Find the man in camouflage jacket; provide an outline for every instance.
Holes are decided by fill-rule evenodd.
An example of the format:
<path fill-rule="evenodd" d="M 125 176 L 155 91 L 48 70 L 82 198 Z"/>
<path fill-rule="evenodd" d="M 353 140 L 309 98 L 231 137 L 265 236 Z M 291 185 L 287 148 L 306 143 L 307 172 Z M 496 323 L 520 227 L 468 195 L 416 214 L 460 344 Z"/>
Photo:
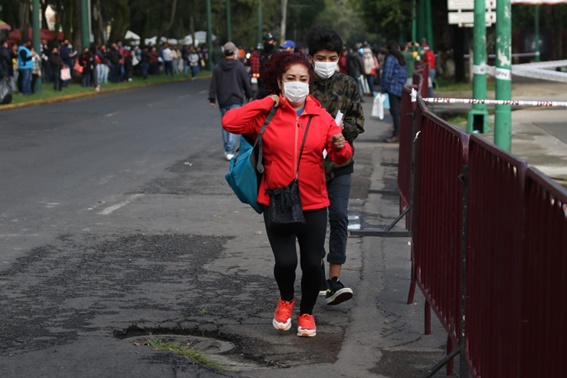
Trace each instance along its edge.
<path fill-rule="evenodd" d="M 351 77 L 338 72 L 338 62 L 343 49 L 343 42 L 336 32 L 325 28 L 316 28 L 309 33 L 307 40 L 309 51 L 309 59 L 314 69 L 315 75 L 315 81 L 310 86 L 310 92 L 332 116 L 336 117 L 339 111 L 344 115 L 342 120 L 343 134 L 346 140 L 354 147 L 354 141 L 360 133 L 364 132 L 364 116 L 357 81 Z M 327 180 L 327 188 L 330 202 L 329 213 L 330 233 L 328 261 L 329 265 L 329 280 L 325 280 L 325 274 L 324 263 L 322 267 L 322 281 L 321 290 L 325 292 L 327 305 L 335 305 L 352 298 L 353 292 L 339 281 L 339 277 L 342 265 L 346 260 L 346 245 L 348 237 L 348 205 L 354 162 L 353 158 L 343 165 L 336 165 L 327 157 L 324 162 Z M 324 249 L 322 253 L 323 258 L 326 253 Z"/>

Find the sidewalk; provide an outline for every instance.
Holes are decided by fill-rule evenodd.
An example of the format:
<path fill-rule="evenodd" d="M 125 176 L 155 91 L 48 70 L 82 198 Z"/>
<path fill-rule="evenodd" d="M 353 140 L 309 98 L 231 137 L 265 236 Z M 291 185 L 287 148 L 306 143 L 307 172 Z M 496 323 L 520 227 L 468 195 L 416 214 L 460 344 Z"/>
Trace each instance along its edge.
<path fill-rule="evenodd" d="M 567 119 L 567 107 L 514 107 L 512 113 L 512 154 L 524 160 L 530 165 L 536 167 L 545 174 L 563 184 L 567 184 L 567 124 L 563 121 Z M 512 84 L 512 100 L 567 101 L 567 83 L 561 83 L 531 79 L 514 76 Z M 435 113 L 450 111 L 459 111 L 464 112 L 470 110 L 471 105 L 455 104 L 450 105 L 442 104 L 429 104 L 430 109 Z M 435 97 L 471 98 L 472 92 L 438 92 Z M 490 115 L 491 132 L 480 135 L 494 143 L 494 116 Z M 487 98 L 494 98 L 493 93 L 489 93 Z M 493 105 L 488 105 L 487 109 L 493 109 Z"/>

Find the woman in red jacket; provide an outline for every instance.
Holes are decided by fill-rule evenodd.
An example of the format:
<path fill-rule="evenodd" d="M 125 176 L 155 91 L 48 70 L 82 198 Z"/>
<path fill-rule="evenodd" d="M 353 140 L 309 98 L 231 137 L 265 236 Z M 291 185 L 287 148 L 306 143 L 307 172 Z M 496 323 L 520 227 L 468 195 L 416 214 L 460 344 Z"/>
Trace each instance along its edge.
<path fill-rule="evenodd" d="M 344 164 L 352 156 L 352 149 L 341 133 L 341 129 L 316 99 L 309 94 L 309 84 L 312 80 L 311 68 L 304 56 L 281 53 L 273 56 L 262 76 L 263 82 L 270 95 L 227 112 L 222 120 L 223 127 L 231 133 L 242 134 L 255 138 L 264 122 L 270 109 L 275 105 L 278 109 L 263 135 L 262 144 L 265 171 L 259 187 L 269 189 L 287 186 L 295 178 L 296 164 L 308 122 L 310 122 L 304 149 L 299 162 L 299 181 L 300 193 L 306 224 L 301 230 L 282 233 L 267 229 L 267 234 L 275 259 L 274 273 L 280 292 L 280 298 L 274 315 L 273 324 L 276 329 L 287 332 L 291 327 L 291 319 L 295 302 L 294 289 L 295 273 L 298 262 L 295 240 L 299 242 L 302 273 L 301 286 L 302 293 L 298 318 L 298 336 L 312 337 L 316 335 L 316 326 L 312 312 L 318 296 L 321 278 L 321 261 L 320 252 L 324 246 L 327 223 L 327 209 L 329 205 L 322 154 L 326 153 L 338 164 Z M 270 199 L 267 190 L 260 190 L 257 201 L 267 209 Z M 263 211 L 266 222 L 268 211 Z"/>

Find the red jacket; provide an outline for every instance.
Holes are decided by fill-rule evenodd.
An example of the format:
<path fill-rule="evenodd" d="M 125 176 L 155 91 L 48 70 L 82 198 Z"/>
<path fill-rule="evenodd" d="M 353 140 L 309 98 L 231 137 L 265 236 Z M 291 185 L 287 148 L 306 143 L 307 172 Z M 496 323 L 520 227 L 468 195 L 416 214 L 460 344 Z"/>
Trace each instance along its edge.
<path fill-rule="evenodd" d="M 304 210 L 312 210 L 324 208 L 330 206 L 326 186 L 326 179 L 323 164 L 323 152 L 325 148 L 331 159 L 338 164 L 344 164 L 349 160 L 352 154 L 352 148 L 347 141 L 342 149 L 337 149 L 332 146 L 331 139 L 333 135 L 341 134 L 341 128 L 337 126 L 334 120 L 313 96 L 309 95 L 307 99 L 304 112 L 298 117 L 296 112 L 285 98 L 281 98 L 279 106 L 272 120 L 264 132 L 262 142 L 265 172 L 260 183 L 260 188 L 274 188 L 287 186 L 295 178 L 294 157 L 295 144 L 298 158 L 306 126 L 311 115 L 312 118 L 307 138 L 299 166 L 299 179 L 301 200 Z M 255 139 L 269 112 L 274 102 L 269 96 L 259 100 L 253 101 L 239 108 L 232 109 L 226 113 L 222 120 L 222 125 L 227 131 L 238 134 L 249 135 Z M 266 191 L 261 189 L 258 195 L 258 204 L 269 205 L 269 195 Z M 294 141 L 296 128 L 298 124 L 297 142 Z"/>

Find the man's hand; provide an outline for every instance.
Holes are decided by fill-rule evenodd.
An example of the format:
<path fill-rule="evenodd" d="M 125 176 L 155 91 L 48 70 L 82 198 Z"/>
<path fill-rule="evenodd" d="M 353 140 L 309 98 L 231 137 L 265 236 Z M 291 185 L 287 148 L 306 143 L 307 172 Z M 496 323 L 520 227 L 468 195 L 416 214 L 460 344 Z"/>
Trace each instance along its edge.
<path fill-rule="evenodd" d="M 345 139 L 343 135 L 341 134 L 337 134 L 332 136 L 332 143 L 335 149 L 340 149 L 344 148 L 345 144 Z"/>
<path fill-rule="evenodd" d="M 213 108 L 215 107 L 215 103 L 214 102 L 210 102 L 210 107 Z"/>

